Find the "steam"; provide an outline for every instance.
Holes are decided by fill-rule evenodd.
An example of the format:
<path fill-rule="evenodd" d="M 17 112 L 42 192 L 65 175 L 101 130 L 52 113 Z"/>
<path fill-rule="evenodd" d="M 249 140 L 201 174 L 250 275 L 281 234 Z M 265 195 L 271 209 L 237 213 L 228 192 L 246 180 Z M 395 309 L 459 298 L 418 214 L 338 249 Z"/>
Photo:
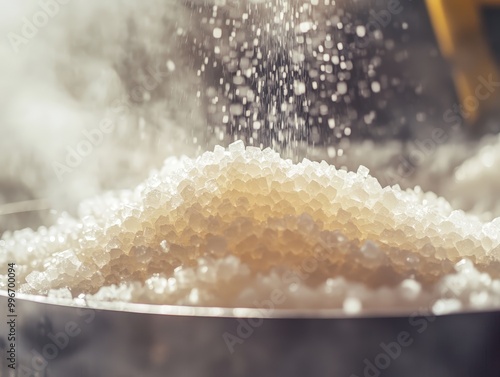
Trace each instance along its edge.
<path fill-rule="evenodd" d="M 107 1 L 49 0 L 36 2 L 24 0 L 13 2 L 2 0 L 0 60 L 3 76 L 0 82 L 0 133 L 0 164 L 0 205 L 12 202 L 43 199 L 47 208 L 74 212 L 80 199 L 98 194 L 104 190 L 125 188 L 135 184 L 143 179 L 168 156 L 183 154 L 196 154 L 193 134 L 199 143 L 203 138 L 203 124 L 200 109 L 190 98 L 195 98 L 197 88 L 196 76 L 190 73 L 189 57 L 178 50 L 178 44 L 189 17 L 178 1 L 128 2 L 116 0 Z M 51 217 L 48 211 L 14 216 L 0 216 L 0 234 L 4 229 L 49 222 Z M 111 132 L 103 132 L 103 125 Z"/>

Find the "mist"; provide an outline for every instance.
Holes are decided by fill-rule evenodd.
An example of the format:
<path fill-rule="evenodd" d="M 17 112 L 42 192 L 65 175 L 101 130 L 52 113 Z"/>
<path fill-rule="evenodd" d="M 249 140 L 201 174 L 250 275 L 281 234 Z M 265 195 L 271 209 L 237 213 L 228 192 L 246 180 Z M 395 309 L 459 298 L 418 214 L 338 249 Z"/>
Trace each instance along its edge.
<path fill-rule="evenodd" d="M 61 211 L 76 213 L 78 202 L 107 190 L 127 188 L 141 181 L 169 155 L 196 155 L 203 138 L 203 115 L 194 100 L 199 86 L 188 51 L 179 50 L 179 40 L 185 37 L 188 15 L 178 1 L 150 1 L 146 3 L 114 0 L 109 1 L 49 0 L 35 2 L 23 0 L 14 2 L 2 0 L 0 20 L 0 61 L 2 76 L 0 84 L 0 209 L 5 215 L 0 217 L 0 231 L 28 226 L 47 225 Z M 13 214 L 12 204 L 31 200 L 22 209 L 41 208 L 47 209 Z"/>

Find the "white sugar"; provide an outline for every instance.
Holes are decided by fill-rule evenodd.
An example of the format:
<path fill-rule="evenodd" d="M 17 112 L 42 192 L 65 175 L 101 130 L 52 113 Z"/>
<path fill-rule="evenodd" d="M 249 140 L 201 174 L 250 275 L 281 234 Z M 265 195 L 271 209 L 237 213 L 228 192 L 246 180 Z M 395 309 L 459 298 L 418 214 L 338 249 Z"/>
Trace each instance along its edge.
<path fill-rule="evenodd" d="M 237 307 L 254 307 L 272 298 L 277 288 L 284 294 L 274 305 L 284 308 L 337 308 L 351 315 L 373 310 L 415 310 L 423 305 L 439 313 L 468 309 L 500 308 L 500 272 L 495 267 L 500 260 L 500 218 L 486 223 L 462 211 L 455 211 L 448 202 L 432 193 L 425 193 L 420 188 L 401 190 L 397 185 L 383 188 L 364 166 L 356 172 L 347 172 L 328 165 L 307 160 L 295 165 L 269 149 L 262 150 L 235 142 L 227 150 L 220 146 L 194 160 L 187 158 L 166 160 L 164 167 L 133 190 L 109 193 L 81 204 L 79 220 L 64 214 L 54 227 L 6 233 L 0 243 L 6 253 L 0 254 L 0 260 L 17 260 L 21 293 L 49 295 L 53 298 L 84 295 L 88 299 L 165 304 Z M 0 275 L 0 288 L 5 289 L 8 278 Z"/>

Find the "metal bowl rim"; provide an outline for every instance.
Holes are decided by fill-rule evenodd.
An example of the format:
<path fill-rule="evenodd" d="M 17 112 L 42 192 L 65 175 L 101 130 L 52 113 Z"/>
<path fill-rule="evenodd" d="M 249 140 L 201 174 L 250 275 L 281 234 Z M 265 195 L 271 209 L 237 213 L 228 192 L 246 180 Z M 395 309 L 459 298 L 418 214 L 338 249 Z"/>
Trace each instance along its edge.
<path fill-rule="evenodd" d="M 16 300 L 20 300 L 42 304 L 72 308 L 81 308 L 115 312 L 125 312 L 141 314 L 152 314 L 170 316 L 203 317 L 242 318 L 287 319 L 285 318 L 330 319 L 379 318 L 401 318 L 415 316 L 442 316 L 494 312 L 499 312 L 499 309 L 489 308 L 481 311 L 469 309 L 451 313 L 436 314 L 431 311 L 413 311 L 401 309 L 391 310 L 384 309 L 376 310 L 363 310 L 357 314 L 350 314 L 341 309 L 304 309 L 288 308 L 268 309 L 237 307 L 233 308 L 225 307 L 189 306 L 158 304 L 147 304 L 90 300 L 79 298 L 74 299 L 52 298 L 45 296 L 16 293 Z M 0 297 L 8 297 L 6 290 L 0 290 Z"/>

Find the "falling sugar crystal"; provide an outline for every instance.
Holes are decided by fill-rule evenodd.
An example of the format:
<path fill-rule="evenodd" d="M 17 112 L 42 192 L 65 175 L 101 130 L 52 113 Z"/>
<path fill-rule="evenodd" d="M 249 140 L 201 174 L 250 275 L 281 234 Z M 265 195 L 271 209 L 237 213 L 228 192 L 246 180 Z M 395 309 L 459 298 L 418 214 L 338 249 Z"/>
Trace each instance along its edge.
<path fill-rule="evenodd" d="M 398 186 L 382 187 L 364 166 L 356 172 L 339 171 L 333 166 L 306 160 L 296 165 L 272 151 L 248 147 L 238 140 L 226 149 L 220 147 L 197 158 L 167 159 L 163 168 L 133 190 L 107 194 L 80 204 L 80 220 L 66 216 L 50 229 L 42 228 L 37 232 L 27 229 L 5 234 L 0 243 L 5 252 L 0 253 L 0 262 L 17 261 L 20 293 L 63 297 L 85 295 L 86 300 L 229 307 L 253 307 L 270 298 L 277 288 L 283 292 L 285 299 L 275 303 L 278 308 L 316 308 L 339 309 L 353 315 L 377 311 L 412 311 L 423 306 L 440 313 L 452 311 L 500 307 L 500 221 L 482 222 L 475 217 L 453 209 L 445 200 L 420 189 L 402 191 Z M 7 276 L 0 277 L 0 289 L 7 288 Z"/>

